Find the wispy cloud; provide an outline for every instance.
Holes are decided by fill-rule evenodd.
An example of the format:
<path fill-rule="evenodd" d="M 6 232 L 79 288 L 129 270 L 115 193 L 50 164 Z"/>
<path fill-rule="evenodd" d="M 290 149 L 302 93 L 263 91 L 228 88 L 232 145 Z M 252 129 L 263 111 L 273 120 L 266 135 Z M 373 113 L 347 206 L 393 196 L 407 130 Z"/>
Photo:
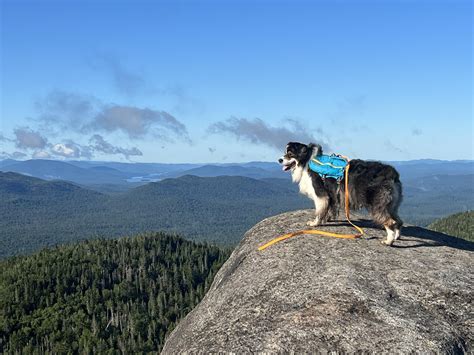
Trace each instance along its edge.
<path fill-rule="evenodd" d="M 201 114 L 205 112 L 205 104 L 200 100 L 190 95 L 188 91 L 183 86 L 179 85 L 172 85 L 174 86 L 169 86 L 164 89 L 158 90 L 158 93 L 161 95 L 172 97 L 177 101 L 172 110 L 181 114 L 192 112 L 197 114 Z"/>
<path fill-rule="evenodd" d="M 128 96 L 135 96 L 145 91 L 150 90 L 149 86 L 144 76 L 125 67 L 118 56 L 108 53 L 103 53 L 101 54 L 97 54 L 89 63 L 92 68 L 106 73 L 109 77 L 115 88 L 119 93 Z"/>
<path fill-rule="evenodd" d="M 135 147 L 131 148 L 124 148 L 112 145 L 108 142 L 100 135 L 93 135 L 90 140 L 90 148 L 97 152 L 113 155 L 118 155 L 116 154 L 122 155 L 126 158 L 129 159 L 130 156 L 142 156 L 143 154 L 139 149 Z"/>
<path fill-rule="evenodd" d="M 54 90 L 44 97 L 35 102 L 35 106 L 39 113 L 39 117 L 33 120 L 47 127 L 53 125 L 62 131 L 67 130 L 80 131 L 82 126 L 99 110 L 102 103 L 97 99 L 92 96 L 88 96 L 60 90 Z"/>
<path fill-rule="evenodd" d="M 84 128 L 100 129 L 108 132 L 121 131 L 133 139 L 142 138 L 154 128 L 163 133 L 170 132 L 176 136 L 184 140 L 189 141 L 189 136 L 187 132 L 186 126 L 172 115 L 165 111 L 154 110 L 147 108 L 141 108 L 126 106 L 113 105 L 102 110 L 99 114 L 95 116 L 92 124 Z"/>
<path fill-rule="evenodd" d="M 306 143 L 313 142 L 320 144 L 327 148 L 324 138 L 314 136 L 311 130 L 302 123 L 293 119 L 286 119 L 286 126 L 272 127 L 259 118 L 249 119 L 232 117 L 224 121 L 220 121 L 213 124 L 208 128 L 208 132 L 214 134 L 227 133 L 233 136 L 239 140 L 245 140 L 255 144 L 265 145 L 278 150 L 282 150 L 289 141 L 297 141 Z M 320 129 L 317 133 L 323 133 Z"/>
<path fill-rule="evenodd" d="M 0 132 L 0 142 L 3 142 L 12 141 L 6 137 L 2 134 Z"/>
<path fill-rule="evenodd" d="M 181 114 L 191 112 L 202 114 L 205 110 L 205 105 L 198 99 L 189 94 L 188 90 L 184 86 L 177 83 L 154 83 L 149 79 L 150 75 L 146 75 L 141 68 L 126 66 L 118 55 L 110 53 L 100 53 L 91 57 L 88 61 L 90 67 L 98 72 L 106 75 L 114 89 L 119 93 L 127 97 L 148 96 L 156 97 L 157 96 L 173 98 L 176 102 L 172 111 Z"/>
<path fill-rule="evenodd" d="M 354 116 L 358 116 L 364 113 L 366 109 L 367 103 L 366 96 L 362 95 L 347 97 L 337 103 L 334 110 L 328 114 L 331 123 L 335 124 L 339 124 L 343 123 L 347 119 L 353 118 Z"/>
<path fill-rule="evenodd" d="M 408 153 L 403 149 L 394 144 L 391 140 L 387 139 L 384 142 L 384 146 L 390 151 L 394 151 L 400 153 Z"/>
<path fill-rule="evenodd" d="M 114 145 L 107 140 L 126 137 L 132 140 L 140 140 L 153 139 L 162 143 L 178 141 L 192 144 L 186 125 L 170 112 L 150 107 L 141 107 L 105 102 L 95 96 L 60 90 L 53 90 L 35 102 L 37 115 L 29 118 L 30 126 L 15 128 L 13 137 L 9 138 L 0 133 L 0 142 L 12 142 L 21 152 L 16 155 L 25 154 L 40 158 L 60 157 L 65 158 L 90 158 L 97 154 L 122 155 L 128 159 L 132 156 L 139 156 L 144 153 L 137 147 L 127 148 Z M 185 89 L 179 85 L 169 86 L 165 89 L 159 89 L 150 84 L 146 77 L 125 66 L 117 56 L 104 54 L 97 56 L 90 62 L 91 66 L 108 74 L 115 88 L 121 93 L 127 96 L 142 95 L 164 95 L 177 98 L 176 111 L 185 111 L 199 104 L 187 94 Z M 75 137 L 79 135 L 83 137 L 92 135 L 86 144 L 77 143 L 70 139 L 56 139 L 60 137 L 71 136 Z"/>
<path fill-rule="evenodd" d="M 36 102 L 40 115 L 33 121 L 46 129 L 52 126 L 64 133 L 71 132 L 83 134 L 97 131 L 106 133 L 119 132 L 125 133 L 130 139 L 142 139 L 148 136 L 173 138 L 192 143 L 185 124 L 167 111 L 131 106 L 104 103 L 95 97 L 82 95 L 74 93 L 56 90 Z"/>
<path fill-rule="evenodd" d="M 25 153 L 17 151 L 10 153 L 3 151 L 1 151 L 0 154 L 0 159 L 21 159 L 26 157 L 28 155 Z"/>
<path fill-rule="evenodd" d="M 15 138 L 14 142 L 16 147 L 20 149 L 41 149 L 46 147 L 48 143 L 48 139 L 39 133 L 40 132 L 35 131 L 28 127 L 22 127 L 20 128 L 16 128 L 14 131 Z"/>

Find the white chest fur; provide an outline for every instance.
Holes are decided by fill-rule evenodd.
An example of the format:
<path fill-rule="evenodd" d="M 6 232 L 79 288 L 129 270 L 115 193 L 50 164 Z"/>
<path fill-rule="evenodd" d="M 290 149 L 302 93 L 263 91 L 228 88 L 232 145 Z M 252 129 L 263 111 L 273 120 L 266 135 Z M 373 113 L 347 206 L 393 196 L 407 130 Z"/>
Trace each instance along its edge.
<path fill-rule="evenodd" d="M 317 198 L 313 185 L 311 177 L 308 172 L 307 169 L 300 169 L 302 170 L 297 172 L 299 176 L 299 181 L 294 181 L 299 183 L 299 189 L 301 194 L 305 195 L 311 199 L 316 202 Z"/>

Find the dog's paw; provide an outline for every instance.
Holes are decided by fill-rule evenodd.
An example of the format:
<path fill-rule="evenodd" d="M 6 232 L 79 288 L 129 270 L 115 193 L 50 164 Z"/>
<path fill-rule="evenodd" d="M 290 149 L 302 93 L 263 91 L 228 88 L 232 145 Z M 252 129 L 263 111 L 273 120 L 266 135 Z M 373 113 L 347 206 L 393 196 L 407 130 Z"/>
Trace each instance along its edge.
<path fill-rule="evenodd" d="M 314 227 L 319 225 L 320 223 L 319 219 L 314 219 L 316 220 L 311 220 L 306 223 L 309 226 Z"/>
<path fill-rule="evenodd" d="M 381 243 L 382 244 L 388 246 L 392 246 L 393 242 L 393 241 L 390 242 L 386 240 L 382 240 Z"/>

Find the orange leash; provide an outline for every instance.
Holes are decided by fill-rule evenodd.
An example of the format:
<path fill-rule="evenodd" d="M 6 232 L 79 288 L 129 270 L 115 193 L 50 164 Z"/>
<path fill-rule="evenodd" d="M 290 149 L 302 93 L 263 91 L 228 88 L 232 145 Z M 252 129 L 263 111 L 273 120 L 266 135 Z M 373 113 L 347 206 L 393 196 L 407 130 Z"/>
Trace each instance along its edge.
<path fill-rule="evenodd" d="M 274 239 L 259 247 L 258 250 L 261 251 L 279 242 L 299 235 L 306 234 L 320 235 L 324 236 L 331 237 L 346 239 L 356 239 L 361 237 L 364 233 L 363 229 L 359 227 L 352 222 L 350 220 L 349 195 L 348 184 L 348 178 L 349 164 L 346 165 L 345 172 L 345 213 L 347 221 L 359 232 L 356 234 L 341 234 L 318 230 L 303 230 L 282 235 Z"/>

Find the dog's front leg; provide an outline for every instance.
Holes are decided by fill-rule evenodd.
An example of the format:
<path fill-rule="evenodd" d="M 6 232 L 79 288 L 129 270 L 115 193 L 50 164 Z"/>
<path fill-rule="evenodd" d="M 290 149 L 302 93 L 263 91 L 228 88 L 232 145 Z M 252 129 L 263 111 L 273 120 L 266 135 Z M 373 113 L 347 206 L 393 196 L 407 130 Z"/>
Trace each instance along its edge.
<path fill-rule="evenodd" d="M 314 195 L 315 209 L 315 219 L 307 222 L 307 225 L 312 227 L 317 226 L 325 222 L 326 222 L 328 216 L 329 198 L 328 196 L 321 197 L 315 196 Z"/>

